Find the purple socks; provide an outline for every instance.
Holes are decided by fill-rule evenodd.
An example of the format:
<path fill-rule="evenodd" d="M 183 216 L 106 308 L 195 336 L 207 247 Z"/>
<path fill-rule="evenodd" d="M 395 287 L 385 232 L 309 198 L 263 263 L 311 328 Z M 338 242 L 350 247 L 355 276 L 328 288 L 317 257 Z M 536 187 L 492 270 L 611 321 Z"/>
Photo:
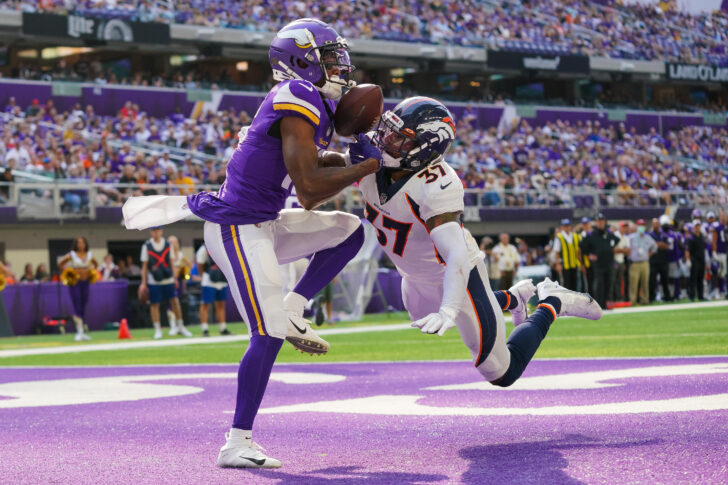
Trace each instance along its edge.
<path fill-rule="evenodd" d="M 312 298 L 332 280 L 359 251 L 364 241 L 364 230 L 361 224 L 347 239 L 337 246 L 314 253 L 305 272 L 296 286 L 293 291 L 298 294 L 303 296 L 308 300 Z"/>

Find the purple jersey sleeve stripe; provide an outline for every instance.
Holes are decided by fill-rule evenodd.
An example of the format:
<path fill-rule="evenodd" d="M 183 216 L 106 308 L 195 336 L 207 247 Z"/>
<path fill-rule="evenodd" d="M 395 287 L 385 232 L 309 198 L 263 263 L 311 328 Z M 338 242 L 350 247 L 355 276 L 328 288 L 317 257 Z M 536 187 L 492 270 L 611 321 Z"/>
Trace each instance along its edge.
<path fill-rule="evenodd" d="M 316 126 L 318 126 L 320 122 L 320 118 L 310 110 L 303 106 L 297 104 L 291 103 L 277 103 L 273 105 L 274 110 L 279 111 L 281 110 L 292 111 L 299 113 L 303 115 L 307 118 Z"/>

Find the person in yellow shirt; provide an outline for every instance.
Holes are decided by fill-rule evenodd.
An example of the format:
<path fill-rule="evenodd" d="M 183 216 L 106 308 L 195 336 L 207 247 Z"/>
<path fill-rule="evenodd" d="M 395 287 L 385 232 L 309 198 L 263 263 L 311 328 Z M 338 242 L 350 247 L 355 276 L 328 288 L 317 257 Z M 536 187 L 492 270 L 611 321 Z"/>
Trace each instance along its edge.
<path fill-rule="evenodd" d="M 175 186 L 175 192 L 177 192 L 181 195 L 187 195 L 195 193 L 194 182 L 192 178 L 178 170 L 175 173 L 175 178 L 169 179 L 171 184 Z"/>

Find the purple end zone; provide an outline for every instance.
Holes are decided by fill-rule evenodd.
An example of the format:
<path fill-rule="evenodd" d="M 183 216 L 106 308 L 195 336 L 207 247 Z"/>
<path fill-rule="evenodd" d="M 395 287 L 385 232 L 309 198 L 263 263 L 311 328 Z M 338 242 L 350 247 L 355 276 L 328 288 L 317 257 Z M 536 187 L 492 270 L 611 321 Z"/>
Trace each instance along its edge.
<path fill-rule="evenodd" d="M 280 470 L 250 470 L 216 469 L 215 460 L 233 415 L 236 365 L 87 368 L 0 368 L 0 482 L 16 484 L 61 483 L 87 484 L 114 483 L 154 484 L 163 483 L 377 483 L 386 484 L 443 483 L 499 484 L 728 483 L 728 357 L 699 358 L 598 360 L 535 360 L 524 373 L 529 389 L 429 389 L 435 387 L 479 382 L 479 376 L 468 362 L 278 365 L 261 408 L 266 409 L 313 403 L 317 411 L 265 413 L 257 418 L 254 438 L 284 464 Z M 52 383 L 35 386 L 27 381 L 109 377 L 134 375 L 134 389 L 116 392 L 113 398 L 134 400 L 37 407 L 8 407 L 13 400 L 24 399 L 29 403 L 57 398 Z M 144 388 L 157 386 L 173 393 L 182 386 L 182 396 L 146 398 Z M 396 399 L 415 396 L 412 407 L 377 405 L 383 395 Z M 341 376 L 337 382 L 297 383 L 303 377 Z M 336 411 L 334 401 L 367 398 L 363 406 L 352 400 Z M 83 395 L 91 399 L 107 385 L 101 384 Z M 561 374 L 599 375 L 591 381 Z M 578 381 L 577 389 L 538 388 L 544 386 L 565 387 Z M 55 389 L 72 389 L 77 381 L 68 381 Z M 649 411 L 632 412 L 646 400 Z"/>

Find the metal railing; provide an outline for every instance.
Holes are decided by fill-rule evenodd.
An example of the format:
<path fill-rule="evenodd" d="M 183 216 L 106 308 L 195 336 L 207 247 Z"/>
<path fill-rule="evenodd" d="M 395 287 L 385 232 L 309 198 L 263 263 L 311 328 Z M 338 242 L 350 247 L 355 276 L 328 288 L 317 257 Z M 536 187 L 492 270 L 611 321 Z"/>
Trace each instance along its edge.
<path fill-rule="evenodd" d="M 571 208 L 577 216 L 594 214 L 605 208 L 683 207 L 716 208 L 728 206 L 728 194 L 708 191 L 663 191 L 657 190 L 609 191 L 585 188 L 571 189 L 564 188 L 559 190 L 539 189 L 512 190 L 496 189 L 465 189 L 464 200 L 466 220 L 479 220 L 480 209 L 515 208 L 532 209 Z M 132 184 L 86 183 L 61 179 L 53 182 L 0 182 L 0 206 L 16 207 L 18 220 L 51 219 L 95 219 L 98 208 L 119 207 L 131 196 L 152 195 L 186 195 L 202 191 L 218 190 L 219 185 Z M 349 186 L 322 208 L 350 211 L 363 207 L 363 200 L 358 190 Z"/>

